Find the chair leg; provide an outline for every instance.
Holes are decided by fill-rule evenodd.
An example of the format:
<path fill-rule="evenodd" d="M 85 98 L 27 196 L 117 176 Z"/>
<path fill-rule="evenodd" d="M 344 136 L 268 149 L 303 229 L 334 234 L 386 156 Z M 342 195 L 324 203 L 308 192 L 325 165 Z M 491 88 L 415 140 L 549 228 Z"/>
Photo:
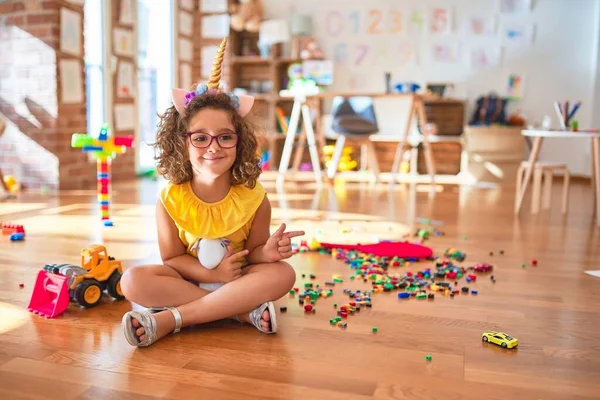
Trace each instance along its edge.
<path fill-rule="evenodd" d="M 531 214 L 538 214 L 540 208 L 541 196 L 542 173 L 543 173 L 542 169 L 534 167 L 533 191 L 532 196 L 532 201 Z"/>
<path fill-rule="evenodd" d="M 375 147 L 373 142 L 368 139 L 366 143 L 367 157 L 367 163 L 369 167 L 373 173 L 376 182 L 380 182 L 380 170 Z"/>
<path fill-rule="evenodd" d="M 336 141 L 334 152 L 328 169 L 328 178 L 333 180 L 337 172 L 343 151 L 346 139 L 344 135 L 339 135 Z"/>
<path fill-rule="evenodd" d="M 516 193 L 517 195 L 520 191 L 523 183 L 525 168 L 525 167 L 521 165 L 518 169 L 517 173 L 516 186 Z M 515 203 L 516 201 L 516 200 L 518 196 L 515 196 Z"/>
<path fill-rule="evenodd" d="M 569 197 L 570 174 L 569 170 L 565 167 L 563 178 L 563 186 L 562 207 L 562 214 L 566 214 L 568 209 Z"/>
<path fill-rule="evenodd" d="M 368 169 L 369 167 L 369 155 L 367 145 L 366 143 L 362 143 L 360 146 L 360 171 L 364 171 Z"/>
<path fill-rule="evenodd" d="M 524 176 L 523 176 L 525 168 L 524 166 L 520 166 L 518 169 L 517 173 L 516 182 L 516 190 L 518 193 L 520 189 L 523 181 Z"/>
<path fill-rule="evenodd" d="M 550 209 L 551 205 L 552 190 L 553 178 L 553 169 L 547 169 L 544 171 L 543 194 L 543 200 L 542 205 L 543 209 Z"/>

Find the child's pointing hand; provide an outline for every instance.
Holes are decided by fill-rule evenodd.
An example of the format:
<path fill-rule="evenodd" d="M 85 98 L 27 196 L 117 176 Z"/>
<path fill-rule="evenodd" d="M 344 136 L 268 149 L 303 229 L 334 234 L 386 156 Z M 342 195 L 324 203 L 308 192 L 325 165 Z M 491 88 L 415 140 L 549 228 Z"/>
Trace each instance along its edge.
<path fill-rule="evenodd" d="M 303 231 L 297 231 L 285 232 L 286 225 L 283 223 L 276 232 L 271 235 L 263 247 L 263 252 L 265 256 L 269 261 L 274 262 L 284 259 L 290 258 L 292 255 L 291 238 L 301 236 L 306 233 Z"/>

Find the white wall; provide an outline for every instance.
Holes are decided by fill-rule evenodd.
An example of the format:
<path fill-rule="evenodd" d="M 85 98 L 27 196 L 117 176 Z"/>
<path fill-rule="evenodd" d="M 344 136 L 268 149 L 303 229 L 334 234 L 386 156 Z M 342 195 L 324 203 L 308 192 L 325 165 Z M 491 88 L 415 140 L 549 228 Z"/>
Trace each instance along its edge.
<path fill-rule="evenodd" d="M 524 96 L 515 106 L 523 110 L 530 123 L 540 123 L 545 114 L 552 116 L 554 128 L 559 127 L 553 107 L 553 101 L 583 101 L 576 118 L 582 128 L 600 128 L 600 116 L 593 116 L 592 110 L 600 108 L 600 79 L 596 80 L 600 66 L 600 58 L 598 38 L 600 34 L 600 0 L 533 0 L 534 5 L 531 13 L 523 16 L 507 16 L 498 14 L 495 0 L 422 0 L 418 2 L 406 0 L 264 0 L 267 18 L 289 18 L 292 12 L 309 13 L 315 19 L 316 35 L 328 58 L 333 59 L 336 47 L 345 42 L 349 53 L 345 63 L 336 63 L 335 83 L 329 90 L 351 91 L 384 91 L 384 72 L 391 71 L 394 80 L 408 80 L 423 83 L 430 81 L 456 82 L 456 94 L 469 100 L 469 107 L 475 98 L 492 90 L 504 96 L 509 72 L 523 74 L 525 78 Z M 429 12 L 433 6 L 452 6 L 454 32 L 439 39 L 428 33 L 405 32 L 399 35 L 371 35 L 368 31 L 371 9 L 379 9 L 388 19 L 392 9 L 411 15 L 414 10 Z M 462 31 L 463 22 L 473 13 L 495 16 L 498 28 L 506 21 L 524 21 L 535 25 L 534 41 L 531 45 L 520 47 L 503 47 L 499 29 L 495 37 L 482 39 L 470 37 Z M 581 156 L 590 150 L 587 141 L 556 140 L 546 140 L 542 152 L 542 159 L 567 161 L 573 174 L 587 174 L 590 170 L 587 158 Z M 470 62 L 470 49 L 478 46 L 502 48 L 500 64 L 496 67 L 483 69 L 472 68 Z M 430 47 L 436 41 L 460 45 L 460 60 L 454 64 L 435 64 L 430 57 Z M 397 49 L 402 42 L 412 44 L 418 54 L 416 65 L 400 65 L 397 61 Z M 327 33 L 327 19 L 331 12 L 337 10 L 344 16 L 345 30 L 336 38 Z M 366 59 L 356 65 L 362 46 L 368 47 L 370 52 Z M 356 11 L 361 25 L 355 25 Z M 379 118 L 384 120 L 391 115 L 384 115 Z"/>

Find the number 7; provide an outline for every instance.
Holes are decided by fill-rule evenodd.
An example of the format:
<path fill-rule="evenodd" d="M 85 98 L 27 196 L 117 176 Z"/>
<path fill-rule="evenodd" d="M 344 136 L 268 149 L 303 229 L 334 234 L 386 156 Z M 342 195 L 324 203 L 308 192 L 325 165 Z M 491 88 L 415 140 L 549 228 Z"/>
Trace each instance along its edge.
<path fill-rule="evenodd" d="M 357 45 L 357 57 L 355 63 L 356 67 L 357 66 L 362 62 L 369 52 L 369 46 L 365 45 Z"/>

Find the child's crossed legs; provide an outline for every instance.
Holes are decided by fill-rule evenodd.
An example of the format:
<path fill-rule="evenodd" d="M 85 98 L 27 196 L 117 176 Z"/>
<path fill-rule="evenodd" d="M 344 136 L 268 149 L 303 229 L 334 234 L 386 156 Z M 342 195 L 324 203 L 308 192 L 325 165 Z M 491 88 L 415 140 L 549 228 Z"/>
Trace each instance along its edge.
<path fill-rule="evenodd" d="M 288 293 L 295 283 L 295 271 L 287 262 L 278 262 L 252 265 L 244 269 L 241 277 L 226 284 L 213 292 L 206 291 L 183 279 L 178 272 L 168 266 L 160 265 L 134 267 L 124 272 L 121 281 L 121 288 L 128 300 L 145 307 L 177 307 L 182 319 L 182 327 L 214 321 L 237 316 L 241 321 L 252 323 L 249 319 L 249 312 L 266 302 L 276 300 Z M 157 340 L 173 331 L 176 325 L 173 313 L 169 311 L 162 311 L 154 314 L 157 328 Z M 266 332 L 270 331 L 270 315 L 266 309 L 262 314 L 261 326 Z M 132 325 L 137 328 L 136 333 L 140 342 L 145 339 L 145 333 L 138 321 L 133 320 Z"/>

